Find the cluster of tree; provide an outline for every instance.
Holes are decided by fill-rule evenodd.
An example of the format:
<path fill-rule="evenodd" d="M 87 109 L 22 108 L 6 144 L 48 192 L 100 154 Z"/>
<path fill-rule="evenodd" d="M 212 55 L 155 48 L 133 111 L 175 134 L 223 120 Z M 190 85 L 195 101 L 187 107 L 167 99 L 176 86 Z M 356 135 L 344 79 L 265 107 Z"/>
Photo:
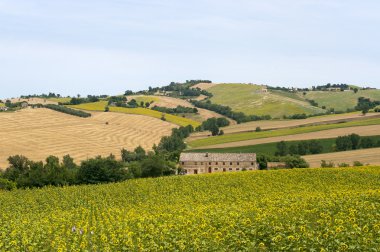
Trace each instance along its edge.
<path fill-rule="evenodd" d="M 283 141 L 277 143 L 276 147 L 277 149 L 275 155 L 278 156 L 297 155 L 318 154 L 323 152 L 323 145 L 317 140 L 310 140 L 308 141 L 301 141 L 297 143 L 290 143 Z"/>
<path fill-rule="evenodd" d="M 47 104 L 43 106 L 49 109 L 64 113 L 76 116 L 85 118 L 90 117 L 91 117 L 91 113 L 89 113 L 79 110 L 72 109 L 67 107 L 53 104 Z"/>
<path fill-rule="evenodd" d="M 140 91 L 135 94 L 140 94 L 151 95 L 157 92 L 171 92 L 167 94 L 170 96 L 177 97 L 183 97 L 181 98 L 188 97 L 198 96 L 201 94 L 211 97 L 213 95 L 205 90 L 195 89 L 191 87 L 199 83 L 213 83 L 209 80 L 186 80 L 186 83 L 172 82 L 169 85 L 160 87 L 149 87 L 147 91 Z"/>
<path fill-rule="evenodd" d="M 233 112 L 231 108 L 228 106 L 220 105 L 216 104 L 212 104 L 210 100 L 208 100 L 205 102 L 193 100 L 189 101 L 195 106 L 199 108 L 202 108 L 210 110 L 218 113 L 235 120 L 239 123 L 262 120 L 270 120 L 272 116 L 268 115 L 259 116 L 255 115 L 245 115 L 244 113 L 240 112 Z"/>
<path fill-rule="evenodd" d="M 175 108 L 171 108 L 163 107 L 156 106 L 152 107 L 152 110 L 155 110 L 164 113 L 172 114 L 187 113 L 198 113 L 198 109 L 196 108 L 187 107 L 181 106 L 180 105 Z"/>
<path fill-rule="evenodd" d="M 347 90 L 351 87 L 347 84 L 333 84 L 329 83 L 325 85 L 315 86 L 313 86 L 312 89 L 314 91 L 325 91 L 329 89 L 330 88 L 336 88 L 341 90 L 342 91 Z"/>
<path fill-rule="evenodd" d="M 21 108 L 21 106 L 22 102 L 18 102 L 12 103 L 11 100 L 6 100 L 4 104 L 5 104 L 5 106 L 9 108 L 11 110 L 15 110 Z"/>
<path fill-rule="evenodd" d="M 41 98 L 58 98 L 63 97 L 60 94 L 56 94 L 52 92 L 47 93 L 49 94 L 43 94 L 39 95 L 33 94 L 35 95 L 21 95 L 20 98 L 27 99 L 36 97 Z"/>
<path fill-rule="evenodd" d="M 207 130 L 211 132 L 213 136 L 219 135 L 223 135 L 224 133 L 224 131 L 223 130 L 219 130 L 220 127 L 224 127 L 229 125 L 230 123 L 226 118 L 222 117 L 220 118 L 209 118 L 206 120 L 202 122 L 203 123 L 194 130 L 199 131 L 203 131 Z"/>
<path fill-rule="evenodd" d="M 282 117 L 285 119 L 305 119 L 309 117 L 309 116 L 304 113 L 302 114 L 296 114 L 287 116 L 285 115 Z"/>
<path fill-rule="evenodd" d="M 380 105 L 380 101 L 372 101 L 368 98 L 363 97 L 359 97 L 358 100 L 358 102 L 355 108 L 358 111 L 362 111 L 363 115 L 364 114 L 368 113 L 369 110 L 374 108 Z"/>
<path fill-rule="evenodd" d="M 213 96 L 212 93 L 209 92 L 205 90 L 201 90 L 200 88 L 189 88 L 184 90 L 179 94 L 185 97 L 196 97 L 202 95 L 204 95 L 208 97 L 212 97 Z"/>
<path fill-rule="evenodd" d="M 306 101 L 307 101 L 313 106 L 318 107 L 319 104 L 315 101 L 310 99 L 306 99 Z"/>
<path fill-rule="evenodd" d="M 263 154 L 257 154 L 257 161 L 259 164 L 260 169 L 267 169 L 267 163 L 270 162 L 284 162 L 286 167 L 289 168 L 307 168 L 310 166 L 309 165 L 302 157 L 294 155 L 295 156 L 286 155 L 288 156 L 274 156 Z"/>
<path fill-rule="evenodd" d="M 342 136 L 338 137 L 335 142 L 335 150 L 338 151 L 343 151 L 361 149 L 369 148 L 380 147 L 380 141 L 379 139 L 376 143 L 371 137 L 362 137 L 356 134 L 349 134 L 351 135 Z"/>
<path fill-rule="evenodd" d="M 65 105 L 77 105 L 81 104 L 86 103 L 98 102 L 100 97 L 98 96 L 88 95 L 86 98 L 76 97 L 71 98 L 70 102 L 69 103 L 65 103 Z"/>
<path fill-rule="evenodd" d="M 126 104 L 127 101 L 127 97 L 123 96 L 112 96 L 108 98 L 108 105 L 115 105 L 113 106 L 121 107 Z"/>

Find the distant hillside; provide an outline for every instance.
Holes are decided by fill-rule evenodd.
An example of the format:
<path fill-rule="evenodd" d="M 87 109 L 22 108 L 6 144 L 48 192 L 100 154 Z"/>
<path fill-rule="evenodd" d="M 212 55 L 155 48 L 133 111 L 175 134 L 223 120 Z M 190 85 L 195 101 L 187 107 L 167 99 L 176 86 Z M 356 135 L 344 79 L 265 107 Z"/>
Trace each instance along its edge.
<path fill-rule="evenodd" d="M 306 92 L 306 96 L 301 93 L 298 94 L 302 97 L 317 102 L 320 107 L 324 106 L 328 109 L 333 108 L 337 111 L 346 111 L 347 109 L 351 109 L 355 107 L 357 103 L 359 97 L 364 97 L 369 98 L 373 100 L 380 100 L 380 90 L 359 90 L 356 94 L 352 91 L 337 92 L 321 91 L 312 91 Z"/>
<path fill-rule="evenodd" d="M 242 112 L 248 115 L 270 115 L 274 118 L 280 118 L 285 115 L 303 114 L 301 113 L 310 114 L 322 113 L 326 110 L 313 106 L 303 98 L 293 93 L 282 91 L 278 91 L 262 90 L 262 87 L 258 85 L 240 84 L 220 84 L 209 87 L 207 91 L 213 94 L 211 101 L 213 103 L 224 105 L 231 107 L 234 112 Z"/>

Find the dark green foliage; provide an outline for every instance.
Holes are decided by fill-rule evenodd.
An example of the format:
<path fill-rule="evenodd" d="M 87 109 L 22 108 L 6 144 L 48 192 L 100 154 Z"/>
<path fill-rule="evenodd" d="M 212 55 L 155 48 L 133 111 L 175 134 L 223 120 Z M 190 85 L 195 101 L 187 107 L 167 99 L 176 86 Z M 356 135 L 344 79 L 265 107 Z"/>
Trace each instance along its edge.
<path fill-rule="evenodd" d="M 80 117 L 86 118 L 91 116 L 91 113 L 89 113 L 79 110 L 77 110 L 62 106 L 53 104 L 46 104 L 48 105 L 44 105 L 44 107 L 49 109 L 64 113 Z"/>
<path fill-rule="evenodd" d="M 339 136 L 336 140 L 336 150 L 338 151 L 342 151 L 351 150 L 352 148 L 352 144 L 350 136 Z"/>
<path fill-rule="evenodd" d="M 141 177 L 154 177 L 165 176 L 175 174 L 175 164 L 167 161 L 161 156 L 159 155 L 152 155 L 142 161 L 140 165 L 141 165 Z"/>
<path fill-rule="evenodd" d="M 275 155 L 278 156 L 285 156 L 289 154 L 287 145 L 285 141 L 282 141 L 277 143 L 277 151 Z"/>
<path fill-rule="evenodd" d="M 363 165 L 364 164 L 359 161 L 354 161 L 353 164 L 354 167 L 363 166 Z"/>
<path fill-rule="evenodd" d="M 323 146 L 319 140 L 310 140 L 308 143 L 309 148 L 309 152 L 312 154 L 318 154 L 323 152 Z"/>
<path fill-rule="evenodd" d="M 124 95 L 128 96 L 126 95 L 133 95 L 134 93 L 134 92 L 130 90 L 126 90 L 124 94 Z"/>
<path fill-rule="evenodd" d="M 125 180 L 127 172 L 125 168 L 123 163 L 114 159 L 114 157 L 103 158 L 99 156 L 98 157 L 91 159 L 82 162 L 80 167 L 78 171 L 78 182 L 86 184 L 93 184 L 109 182 L 115 182 Z"/>
<path fill-rule="evenodd" d="M 308 168 L 309 166 L 309 164 L 302 158 L 298 156 L 287 156 L 281 161 L 285 162 L 287 168 Z"/>
<path fill-rule="evenodd" d="M 360 143 L 360 147 L 363 148 L 370 148 L 375 147 L 375 144 L 373 140 L 369 137 L 362 137 Z"/>
<path fill-rule="evenodd" d="M 379 105 L 380 105 L 380 101 L 372 101 L 368 98 L 363 97 L 359 97 L 358 100 L 357 106 L 354 108 L 358 111 L 362 111 L 363 113 L 364 114 L 368 112 L 370 108 L 371 109 L 372 109 Z"/>
<path fill-rule="evenodd" d="M 360 136 L 356 134 L 352 134 L 350 135 L 349 136 L 352 144 L 352 148 L 353 150 L 358 149 L 360 142 Z"/>
<path fill-rule="evenodd" d="M 255 131 L 257 132 L 261 132 L 262 131 L 261 127 L 256 127 Z"/>
<path fill-rule="evenodd" d="M 16 189 L 16 183 L 7 179 L 1 178 L 0 176 L 0 191 L 3 190 L 11 190 Z"/>
<path fill-rule="evenodd" d="M 99 96 L 96 96 L 88 95 L 87 98 L 74 97 L 70 100 L 69 104 L 72 105 L 77 105 L 81 104 L 86 103 L 98 102 L 99 100 Z"/>
<path fill-rule="evenodd" d="M 310 116 L 308 116 L 304 113 L 302 114 L 296 114 L 288 116 L 284 116 L 284 119 L 305 119 L 309 117 Z"/>
<path fill-rule="evenodd" d="M 171 114 L 188 113 L 197 113 L 198 111 L 198 109 L 197 108 L 193 108 L 181 106 L 177 106 L 176 108 L 171 108 L 155 106 L 154 107 L 150 109 L 165 113 Z"/>

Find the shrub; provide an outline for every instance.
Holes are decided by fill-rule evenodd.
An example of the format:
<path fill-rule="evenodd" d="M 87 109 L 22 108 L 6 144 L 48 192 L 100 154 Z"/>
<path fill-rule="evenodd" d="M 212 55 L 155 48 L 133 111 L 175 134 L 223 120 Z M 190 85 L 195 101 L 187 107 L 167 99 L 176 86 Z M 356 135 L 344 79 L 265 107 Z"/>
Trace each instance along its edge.
<path fill-rule="evenodd" d="M 16 189 L 16 183 L 7 179 L 1 178 L 0 179 L 0 190 L 11 190 Z"/>
<path fill-rule="evenodd" d="M 321 167 L 324 168 L 331 168 L 335 167 L 335 164 L 331 161 L 328 162 L 324 160 L 321 160 Z"/>
<path fill-rule="evenodd" d="M 53 104 L 48 104 L 43 107 L 60 112 L 76 116 L 86 118 L 91 116 L 91 113 L 89 113 L 79 110 L 77 110 L 62 106 Z"/>
<path fill-rule="evenodd" d="M 354 161 L 353 164 L 354 167 L 363 166 L 363 165 L 364 164 L 359 161 Z"/>

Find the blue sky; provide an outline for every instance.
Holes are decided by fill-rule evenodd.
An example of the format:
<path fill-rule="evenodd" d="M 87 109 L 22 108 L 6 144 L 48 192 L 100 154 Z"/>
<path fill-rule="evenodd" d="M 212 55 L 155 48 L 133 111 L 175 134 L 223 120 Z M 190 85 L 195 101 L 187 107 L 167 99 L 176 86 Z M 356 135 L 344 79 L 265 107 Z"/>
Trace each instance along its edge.
<path fill-rule="evenodd" d="M 218 82 L 247 82 L 286 86 L 307 86 L 329 83 L 346 83 L 372 86 L 380 88 L 380 0 L 263 0 L 201 0 L 183 1 L 161 0 L 70 0 L 61 1 L 40 0 L 0 0 L 0 98 L 53 91 L 64 95 L 89 94 L 116 94 L 128 89 L 138 90 L 166 84 L 172 81 L 203 78 Z"/>

